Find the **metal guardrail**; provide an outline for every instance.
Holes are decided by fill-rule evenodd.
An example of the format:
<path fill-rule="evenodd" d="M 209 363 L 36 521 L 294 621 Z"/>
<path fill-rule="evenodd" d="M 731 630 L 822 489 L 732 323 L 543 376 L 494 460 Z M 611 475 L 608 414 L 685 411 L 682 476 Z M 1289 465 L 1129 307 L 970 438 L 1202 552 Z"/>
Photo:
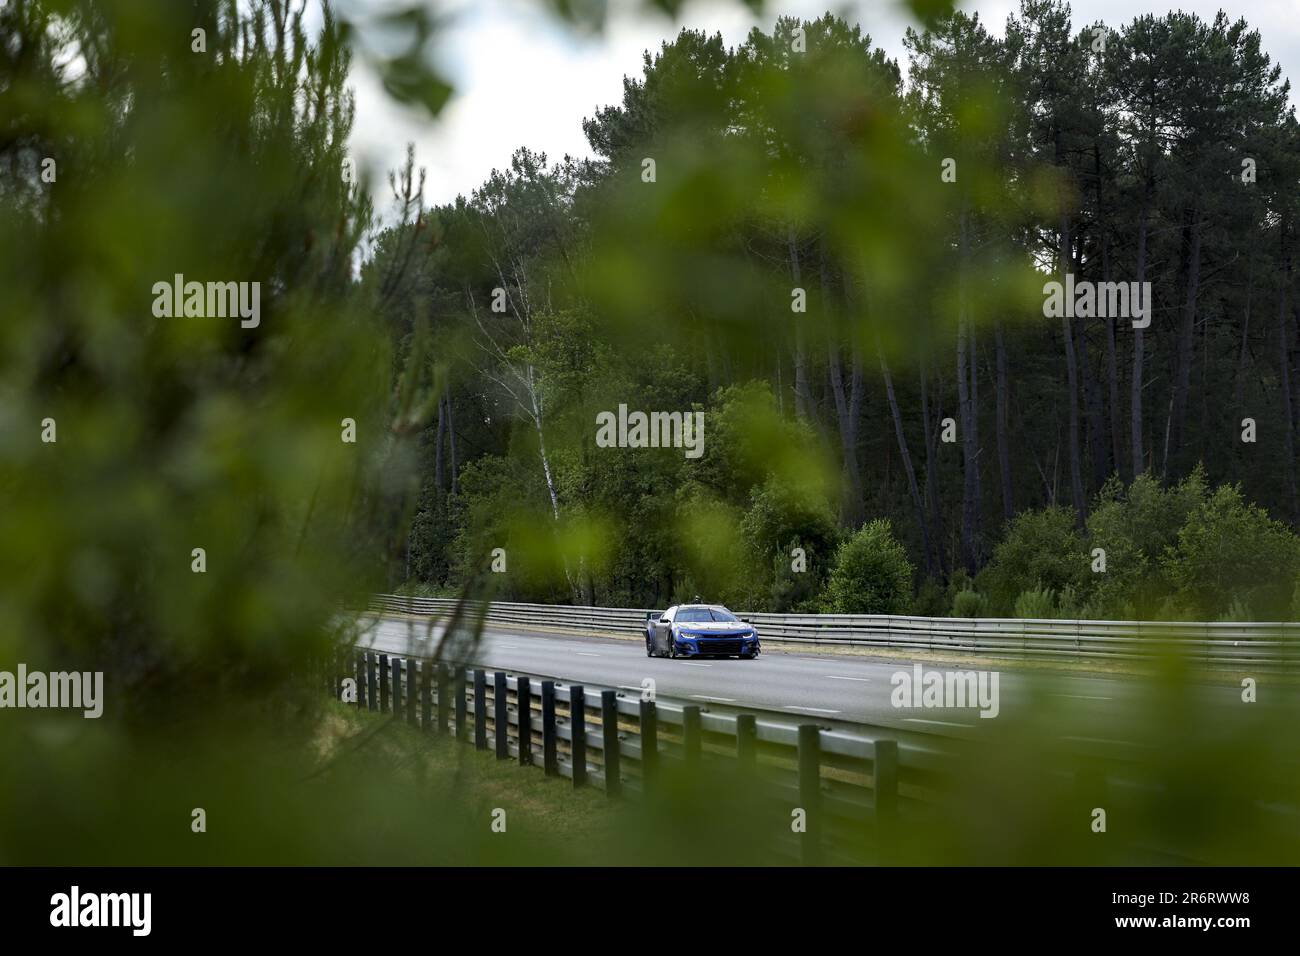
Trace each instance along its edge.
<path fill-rule="evenodd" d="M 740 617 L 756 626 L 764 640 L 797 643 L 946 651 L 981 655 L 1052 659 L 1142 660 L 1169 654 L 1180 654 L 1201 663 L 1216 665 L 1294 665 L 1300 661 L 1300 623 L 1156 622 L 975 618 L 937 618 L 890 615 L 740 613 Z M 626 609 L 492 601 L 486 610 L 486 621 L 496 624 L 520 624 L 582 632 L 601 631 L 642 634 L 648 617 L 661 613 L 661 609 Z M 371 611 L 441 617 L 456 607 L 455 599 L 375 595 L 369 604 Z"/>
<path fill-rule="evenodd" d="M 709 707 L 659 696 L 655 700 L 607 687 L 352 648 L 340 654 L 324 675 L 332 696 L 366 710 L 391 715 L 431 735 L 453 737 L 480 750 L 572 781 L 573 788 L 596 786 L 611 796 L 652 792 L 660 776 L 671 770 L 696 771 L 704 763 L 728 762 L 748 772 L 755 786 L 746 791 L 805 814 L 806 831 L 786 834 L 775 849 L 785 858 L 810 863 L 851 864 L 885 859 L 906 828 L 923 826 L 945 812 L 944 798 L 963 766 L 954 747 L 971 748 L 975 741 L 925 737 L 868 725 L 854 732 L 792 721 L 789 714 L 754 709 L 711 711 Z M 1071 752 L 1063 763 L 1038 768 L 1083 796 L 1100 781 L 1113 792 L 1151 787 L 1133 774 L 1134 756 L 1116 753 L 1084 755 Z M 1134 844 L 1132 850 L 1167 862 L 1196 863 L 1174 851 Z M 344 680 L 351 679 L 351 696 L 344 694 Z"/>
<path fill-rule="evenodd" d="M 809 862 L 853 862 L 835 859 L 844 846 L 879 840 L 897 819 L 917 820 L 925 816 L 928 793 L 943 780 L 950 757 L 939 745 L 898 740 L 895 733 L 859 734 L 793 722 L 771 712 L 715 713 L 703 706 L 661 697 L 653 701 L 615 689 L 356 649 L 335 660 L 327 679 L 333 696 L 370 711 L 391 714 L 428 733 L 452 736 L 525 766 L 541 767 L 548 775 L 569 778 L 575 788 L 594 785 L 612 796 L 647 792 L 670 765 L 688 769 L 704 761 L 729 760 L 764 774 L 768 793 L 807 813 L 808 831 L 785 847 L 790 857 Z M 351 698 L 343 692 L 346 679 L 353 680 Z"/>

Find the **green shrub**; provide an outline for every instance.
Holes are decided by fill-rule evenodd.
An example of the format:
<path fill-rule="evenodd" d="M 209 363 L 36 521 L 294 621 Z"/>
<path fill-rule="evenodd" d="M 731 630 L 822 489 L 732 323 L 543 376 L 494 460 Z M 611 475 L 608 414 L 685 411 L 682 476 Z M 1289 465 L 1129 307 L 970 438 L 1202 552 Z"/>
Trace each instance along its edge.
<path fill-rule="evenodd" d="M 1202 468 L 1198 467 L 1177 486 L 1166 488 L 1149 474 L 1140 475 L 1127 488 L 1114 476 L 1100 490 L 1087 522 L 1089 562 L 1090 571 L 1093 549 L 1100 548 L 1105 551 L 1106 572 L 1090 574 L 1089 617 L 1123 619 L 1152 616 L 1174 591 L 1160 560 L 1165 551 L 1177 543 L 1178 534 L 1192 510 L 1204 500 L 1208 492 Z"/>
<path fill-rule="evenodd" d="M 1083 603 L 1078 592 L 1073 585 L 1067 585 L 1060 593 L 1057 599 L 1056 616 L 1061 619 L 1070 620 L 1084 618 Z"/>
<path fill-rule="evenodd" d="M 1235 597 L 1224 612 L 1216 619 L 1221 622 L 1245 622 L 1253 620 L 1248 602 L 1239 597 Z"/>
<path fill-rule="evenodd" d="M 1193 509 L 1178 534 L 1176 546 L 1167 549 L 1161 563 L 1182 604 L 1200 615 L 1202 620 L 1212 620 L 1225 613 L 1239 600 L 1261 619 L 1279 619 L 1289 612 L 1296 574 L 1300 564 L 1300 540 L 1287 527 L 1269 517 L 1262 507 L 1245 502 L 1237 485 L 1223 485 Z"/>
<path fill-rule="evenodd" d="M 1185 622 L 1189 623 L 1202 621 L 1203 617 L 1197 608 L 1188 605 L 1180 595 L 1175 594 L 1168 597 L 1155 609 L 1154 620 L 1169 622 Z"/>
<path fill-rule="evenodd" d="M 704 602 L 724 604 L 734 608 L 750 609 L 763 606 L 768 596 L 765 561 L 748 546 L 741 528 L 743 513 L 739 508 L 716 498 L 706 489 L 696 487 L 678 504 L 677 523 L 681 544 L 679 576 L 675 585 L 674 599 L 691 600 L 698 594 Z"/>
<path fill-rule="evenodd" d="M 825 582 L 827 568 L 837 540 L 837 532 L 833 510 L 828 500 L 812 484 L 796 488 L 772 475 L 763 484 L 753 489 L 749 508 L 740 525 L 751 553 L 770 557 L 769 593 L 764 609 L 781 612 L 818 598 Z M 802 570 L 792 568 L 795 547 L 803 549 Z"/>
<path fill-rule="evenodd" d="M 1040 586 L 1022 592 L 1015 601 L 1013 611 L 1013 616 L 1020 619 L 1050 619 L 1056 617 L 1056 592 L 1053 588 Z"/>
<path fill-rule="evenodd" d="M 836 552 L 834 565 L 823 593 L 822 606 L 826 613 L 861 613 L 892 614 L 903 613 L 911 604 L 913 568 L 903 547 L 895 538 L 889 520 L 877 519 L 866 524 L 842 543 Z"/>
<path fill-rule="evenodd" d="M 945 587 L 940 583 L 932 578 L 926 578 L 917 591 L 910 613 L 917 616 L 934 617 L 942 617 L 949 611 L 952 602 Z"/>
<path fill-rule="evenodd" d="M 988 616 L 988 600 L 984 595 L 977 591 L 968 588 L 957 592 L 954 598 L 951 612 L 951 616 L 955 618 L 973 618 Z"/>
<path fill-rule="evenodd" d="M 997 615 L 1011 612 L 1017 599 L 1027 584 L 1033 582 L 1057 592 L 1070 585 L 1081 593 L 1091 584 L 1089 558 L 1083 538 L 1077 527 L 1073 510 L 1058 506 L 1047 508 L 1022 512 L 1008 526 L 1005 538 L 996 546 L 992 561 L 980 574 L 980 582 L 988 597 L 991 610 Z"/>

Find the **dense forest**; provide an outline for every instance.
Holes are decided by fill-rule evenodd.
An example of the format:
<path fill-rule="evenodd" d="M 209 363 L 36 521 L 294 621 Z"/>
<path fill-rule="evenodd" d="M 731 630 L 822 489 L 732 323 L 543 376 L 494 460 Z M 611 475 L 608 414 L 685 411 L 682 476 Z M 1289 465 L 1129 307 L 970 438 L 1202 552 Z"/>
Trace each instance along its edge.
<path fill-rule="evenodd" d="M 385 320 L 395 346 L 394 422 L 385 454 L 396 476 L 377 507 L 389 545 L 389 587 L 452 592 L 485 580 L 500 598 L 653 607 L 697 596 L 743 608 L 975 615 L 1271 620 L 1293 616 L 1300 598 L 1296 441 L 1300 396 L 1300 322 L 1292 263 L 1300 201 L 1300 137 L 1286 81 L 1247 22 L 1177 13 L 1140 16 L 1120 27 L 1073 23 L 1066 3 L 1026 0 L 998 36 L 975 15 L 952 13 L 906 35 L 907 63 L 892 62 L 860 29 L 829 14 L 812 23 L 786 18 L 729 49 L 719 37 L 685 29 L 625 79 L 623 97 L 582 122 L 595 159 L 553 159 L 524 147 L 467 198 L 427 207 L 416 157 L 390 180 L 398 214 L 361 269 L 366 302 Z M 621 409 L 702 414 L 702 450 L 598 445 L 597 421 Z M 1145 314 L 1048 308 L 1048 283 L 1150 285 Z"/>

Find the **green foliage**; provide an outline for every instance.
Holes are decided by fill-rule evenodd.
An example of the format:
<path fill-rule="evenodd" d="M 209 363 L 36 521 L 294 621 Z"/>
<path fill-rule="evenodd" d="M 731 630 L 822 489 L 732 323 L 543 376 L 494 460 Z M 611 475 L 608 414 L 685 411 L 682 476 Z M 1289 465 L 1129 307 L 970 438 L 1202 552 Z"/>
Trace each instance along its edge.
<path fill-rule="evenodd" d="M 686 29 L 585 126 L 597 160 L 554 162 L 524 147 L 467 198 L 427 210 L 414 158 L 392 177 L 397 224 L 362 244 L 377 222 L 367 183 L 342 176 L 353 119 L 349 50 L 360 50 L 392 97 L 437 114 L 451 90 L 433 64 L 440 21 L 412 1 L 344 25 L 326 11 L 318 34 L 280 0 L 0 0 L 0 665 L 106 672 L 105 718 L 70 729 L 57 714 L 8 713 L 0 744 L 0 848 L 15 863 L 530 862 L 607 854 L 609 859 L 770 862 L 750 788 L 667 773 L 631 826 L 612 827 L 608 839 L 497 839 L 479 825 L 453 750 L 438 754 L 431 789 L 410 779 L 425 745 L 390 721 L 319 761 L 313 733 L 339 715 L 319 706 L 318 660 L 356 637 L 350 607 L 378 588 L 618 604 L 661 604 L 698 595 L 742 608 L 1043 613 L 1239 620 L 1300 613 L 1297 539 L 1262 506 L 1292 517 L 1293 448 L 1222 442 L 1241 406 L 1259 410 L 1261 429 L 1283 434 L 1276 346 L 1295 220 L 1299 135 L 1279 75 L 1246 25 L 1179 14 L 1134 19 L 1098 62 L 1084 52 L 1061 4 L 1028 3 L 1002 39 L 940 0 L 913 0 L 930 27 L 908 37 L 910 87 L 867 35 L 840 18 L 783 19 L 731 50 L 717 37 Z M 1197 861 L 1286 862 L 1295 842 L 1264 809 L 1294 800 L 1294 714 L 1204 707 L 1200 692 L 1175 684 L 1144 685 L 1125 724 L 1156 754 L 1124 815 L 1149 852 L 1171 841 Z M 1126 445 L 1089 406 L 1063 410 L 1061 330 L 1042 331 L 1038 283 L 1066 224 L 1082 239 L 1081 270 L 1145 261 L 1158 298 L 1195 316 L 1147 337 L 1144 424 L 1168 417 L 1167 454 L 1149 432 L 1131 454 L 1173 480 L 1105 484 L 1083 534 L 1068 509 L 1035 506 L 1128 461 L 1053 461 L 1069 412 L 1084 412 L 1087 455 Z M 942 814 L 894 841 L 911 860 L 1132 862 L 1073 819 L 1057 826 L 1063 724 L 1035 709 L 1034 720 L 954 773 L 943 796 L 972 813 Z M 962 572 L 940 587 L 961 519 L 983 547 L 991 505 L 992 456 L 957 460 L 930 440 L 935 418 L 953 411 L 952 331 L 961 317 L 978 386 L 1006 356 L 978 324 L 1004 320 L 1016 391 L 1007 482 L 1021 511 L 975 586 Z M 593 446 L 592 415 L 625 404 L 706 414 L 705 454 Z M 192 281 L 258 282 L 261 322 L 152 314 L 153 286 L 180 273 Z M 832 508 L 897 515 L 909 535 L 930 521 L 926 584 L 912 598 L 913 565 L 885 519 L 839 540 Z M 878 412 L 873 349 L 895 361 L 899 429 L 855 429 Z M 221 813 L 211 835 L 176 838 L 196 794 Z M 1085 399 L 1110 402 L 1104 351 L 1089 346 Z M 1259 188 L 1241 189 L 1233 173 L 1242 154 L 1261 157 Z M 598 20 L 606 5 L 553 0 L 573 20 Z M 797 275 L 814 307 L 792 322 L 789 290 Z M 699 806 L 742 807 L 723 830 Z M 961 159 L 954 184 L 935 175 L 948 154 Z M 1186 459 L 1218 441 L 1208 474 Z M 1107 549 L 1107 574 L 1088 571 L 1092 546 Z M 792 547 L 809 552 L 806 576 L 788 569 Z M 965 422 L 994 423 L 971 394 Z M 790 53 L 795 28 L 807 30 L 808 55 Z M 1186 414 L 1193 382 L 1206 391 L 1199 413 Z M 206 29 L 207 51 L 187 48 L 195 24 Z M 658 180 L 640 181 L 646 155 L 658 157 Z M 504 548 L 508 571 L 489 571 L 491 549 Z M 356 423 L 356 444 L 339 440 L 343 419 Z M 846 497 L 840 473 L 864 472 Z"/>
<path fill-rule="evenodd" d="M 1247 606 L 1256 618 L 1276 620 L 1284 617 L 1289 609 L 1293 582 L 1300 567 L 1300 540 L 1285 526 L 1269 517 L 1265 510 L 1244 500 L 1237 485 L 1223 485 L 1197 504 L 1178 533 L 1176 544 L 1165 551 L 1161 565 L 1185 603 L 1210 620 Z"/>
<path fill-rule="evenodd" d="M 1047 608 L 1046 594 L 1054 594 L 1050 616 L 1123 619 L 1146 617 L 1168 620 L 1280 620 L 1290 611 L 1295 589 L 1294 576 L 1300 565 L 1300 538 L 1260 508 L 1245 501 L 1238 486 L 1224 485 L 1211 491 L 1200 467 L 1178 484 L 1166 488 L 1150 475 L 1142 475 L 1126 489 L 1116 478 L 1106 483 L 1088 519 L 1086 536 L 1079 535 L 1068 510 L 1056 507 L 1020 513 L 978 579 L 988 589 L 994 613 Z M 1024 580 L 1036 582 L 1008 603 L 1007 594 Z M 1097 548 L 1104 550 L 1105 571 L 1092 572 Z"/>
<path fill-rule="evenodd" d="M 971 588 L 965 588 L 956 592 L 953 599 L 950 616 L 956 618 L 975 618 L 989 616 L 989 602 L 985 595 Z"/>
<path fill-rule="evenodd" d="M 753 489 L 750 506 L 743 519 L 741 527 L 748 547 L 755 555 L 771 555 L 773 562 L 771 595 L 763 603 L 763 610 L 783 611 L 812 600 L 822 588 L 838 536 L 834 515 L 829 503 L 790 487 L 772 474 L 763 486 Z M 800 570 L 794 570 L 796 548 L 802 549 Z"/>
<path fill-rule="evenodd" d="M 1083 538 L 1076 526 L 1074 511 L 1063 507 L 1054 506 L 1038 510 L 1022 512 L 1011 522 L 1002 541 L 995 547 L 992 560 L 979 576 L 980 585 L 988 595 L 992 612 L 999 615 L 1011 612 L 1026 582 L 1057 592 L 1071 585 L 1078 592 L 1083 592 L 1088 586 L 1089 561 Z"/>
<path fill-rule="evenodd" d="M 1057 617 L 1072 620 L 1084 617 L 1083 609 L 1084 605 L 1081 602 L 1079 593 L 1073 585 L 1067 585 L 1059 594 L 1057 600 Z"/>
<path fill-rule="evenodd" d="M 916 616 L 939 617 L 946 616 L 951 609 L 953 601 L 946 588 L 939 582 L 932 578 L 927 577 L 918 588 L 909 613 Z"/>
<path fill-rule="evenodd" d="M 1175 544 L 1180 530 L 1207 493 L 1204 471 L 1198 467 L 1185 479 L 1172 487 L 1165 487 L 1150 474 L 1142 474 L 1126 488 L 1114 477 L 1103 488 L 1089 516 L 1087 527 L 1089 549 L 1101 548 L 1105 551 L 1106 572 L 1090 574 L 1094 611 L 1120 618 L 1120 609 L 1128 605 L 1140 616 L 1151 616 L 1165 602 L 1175 586 L 1168 578 L 1161 560 L 1166 550 Z"/>
<path fill-rule="evenodd" d="M 0 656 L 109 671 L 116 715 L 202 700 L 211 709 L 252 674 L 260 694 L 280 686 L 307 656 L 328 648 L 339 602 L 356 602 L 379 582 L 387 543 L 376 531 L 407 479 L 401 446 L 389 441 L 390 356 L 387 335 L 368 315 L 352 283 L 351 262 L 371 215 L 368 197 L 340 176 L 353 111 L 342 27 L 331 17 L 314 37 L 296 16 L 273 21 L 268 5 L 205 4 L 208 54 L 190 54 L 191 4 L 71 3 L 4 5 L 0 47 L 28 52 L 0 67 L 0 288 L 0 481 L 6 503 L 0 511 Z M 260 283 L 260 320 L 244 328 L 239 317 L 156 317 L 154 285 L 184 280 Z M 57 181 L 44 184 L 25 164 L 48 155 L 57 161 Z M 57 442 L 42 443 L 40 423 L 48 416 L 57 424 Z M 342 419 L 356 420 L 356 444 L 341 442 Z M 195 547 L 206 551 L 206 573 L 190 570 Z"/>
<path fill-rule="evenodd" d="M 1256 356 L 1269 323 L 1240 328 L 1233 319 L 1283 271 L 1277 231 L 1292 200 L 1272 185 L 1244 191 L 1221 171 L 1235 164 L 1222 144 L 1239 136 L 1284 183 L 1300 147 L 1280 74 L 1246 24 L 1182 14 L 1140 18 L 1110 35 L 1108 56 L 1096 58 L 1063 3 L 1033 2 L 1010 17 L 1003 38 L 973 14 L 940 10 L 904 40 L 909 54 L 901 71 L 860 27 L 840 17 L 780 18 L 730 50 L 720 36 L 688 28 L 643 57 L 616 103 L 598 108 L 582 125 L 596 160 L 554 162 L 524 146 L 467 198 L 431 211 L 421 224 L 383 234 L 363 285 L 387 289 L 388 266 L 413 248 L 411 280 L 388 291 L 385 313 L 405 345 L 426 302 L 439 346 L 467 371 L 451 376 L 458 403 L 471 406 L 474 455 L 503 455 L 548 478 L 523 480 L 515 496 L 558 533 L 569 515 L 596 515 L 619 545 L 602 569 L 578 574 L 588 599 L 648 606 L 697 585 L 747 595 L 756 610 L 806 605 L 820 589 L 830 568 L 824 501 L 852 528 L 865 513 L 890 515 L 914 562 L 931 578 L 993 558 L 977 579 L 993 613 L 1008 614 L 1025 588 L 1053 588 L 1061 615 L 1152 616 L 1178 604 L 1163 556 L 1208 486 L 1240 475 L 1250 496 L 1282 513 L 1290 460 L 1241 460 L 1237 446 L 1219 448 L 1208 473 L 1186 452 L 1228 432 L 1227 384 L 1252 408 L 1276 408 L 1251 391 L 1274 375 Z M 1150 408 L 1171 406 L 1167 452 L 1149 431 L 1137 457 L 1173 484 L 1142 473 L 1127 488 L 1115 474 L 1130 469 L 1128 388 L 1105 378 L 1130 365 L 1125 338 L 1112 365 L 1098 348 L 1079 349 L 1073 373 L 1090 385 L 1072 398 L 1088 421 L 1077 455 L 1061 443 L 1063 358 L 1058 329 L 1042 333 L 1042 265 L 1059 259 L 1062 227 L 1102 243 L 1112 264 L 1147 261 L 1157 300 L 1188 302 L 1195 270 L 1225 278 L 1222 295 L 1195 303 L 1207 337 L 1203 348 L 1170 336 L 1147 336 L 1145 367 L 1172 368 L 1134 392 Z M 705 411 L 707 441 L 699 462 L 658 450 L 592 450 L 592 416 L 618 406 Z M 998 437 L 1024 449 L 1006 464 L 941 455 L 933 446 L 933 409 L 950 408 L 992 425 L 987 374 L 1006 363 L 1022 410 Z M 748 580 L 743 589 L 724 585 L 683 537 L 683 513 L 706 503 L 729 512 L 727 545 Z M 450 535 L 429 532 L 446 487 L 422 493 L 409 566 L 451 584 L 458 571 L 439 555 Z M 967 397 L 929 356 L 951 354 L 959 315 L 979 350 Z M 891 407 L 899 429 L 861 429 L 880 386 L 869 372 L 879 358 L 893 365 Z M 1017 514 L 1003 542 L 988 527 L 995 472 Z M 1074 470 L 1087 529 L 1040 502 L 1068 496 Z M 810 310 L 790 322 L 790 288 L 796 275 L 810 296 Z M 1193 380 L 1212 395 L 1199 416 L 1185 414 Z M 798 545 L 814 558 L 803 576 L 780 558 Z M 1246 278 L 1232 267 L 1245 247 L 1263 250 Z M 1146 155 L 1170 125 L 1185 130 L 1177 145 Z M 495 288 L 507 292 L 506 314 L 486 310 Z M 1077 269 L 1096 281 L 1102 256 L 1089 255 Z M 951 183 L 935 175 L 946 157 L 960 159 Z M 1092 573 L 1094 548 L 1106 551 L 1107 572 Z M 644 158 L 657 160 L 656 180 L 642 181 Z M 806 53 L 792 52 L 796 29 L 804 33 Z M 997 315 L 996 335 L 976 326 Z M 950 581 L 945 610 L 963 586 Z"/>
<path fill-rule="evenodd" d="M 1055 590 L 1049 587 L 1038 587 L 1021 592 L 1014 604 L 1012 616 L 1022 619 L 1051 619 L 1057 617 L 1057 596 Z"/>
<path fill-rule="evenodd" d="M 770 474 L 779 482 L 787 501 L 792 494 L 804 498 L 796 507 L 805 514 L 818 516 L 837 491 L 834 465 L 809 425 L 789 418 L 779 413 L 771 387 L 763 381 L 749 381 L 721 388 L 711 396 L 705 419 L 705 450 L 692 477 L 733 503 L 748 503 L 757 489 L 766 483 Z"/>
<path fill-rule="evenodd" d="M 674 596 L 675 601 L 691 601 L 698 595 L 704 602 L 748 608 L 753 600 L 761 600 L 758 583 L 765 568 L 745 546 L 741 523 L 744 515 L 738 507 L 717 499 L 703 489 L 696 488 L 682 497 L 678 515 L 677 528 L 683 572 L 675 585 Z"/>
<path fill-rule="evenodd" d="M 822 597 L 823 610 L 828 613 L 903 614 L 911 603 L 913 568 L 904 550 L 894 537 L 890 523 L 887 519 L 876 519 L 866 524 L 843 541 L 835 553 L 835 562 Z"/>
<path fill-rule="evenodd" d="M 1244 622 L 1253 620 L 1248 604 L 1241 597 L 1234 597 L 1229 605 L 1219 616 L 1217 620 L 1223 622 Z"/>
<path fill-rule="evenodd" d="M 364 176 L 344 176 L 354 110 L 347 29 L 331 12 L 303 18 L 300 4 L 104 0 L 0 3 L 0 468 L 0 670 L 22 661 L 42 670 L 103 671 L 105 712 L 98 721 L 47 712 L 7 715 L 0 739 L 0 841 L 8 861 L 178 862 L 176 831 L 158 821 L 184 819 L 195 802 L 216 808 L 242 839 L 189 849 L 191 863 L 305 859 L 328 842 L 331 787 L 309 797 L 312 813 L 281 812 L 283 801 L 318 770 L 309 736 L 320 714 L 319 662 L 356 634 L 347 610 L 390 581 L 418 478 L 410 437 L 437 388 L 430 343 L 408 345 L 421 359 L 404 368 L 385 324 L 354 280 L 362 236 L 374 223 Z M 159 291 L 181 276 L 186 283 L 243 283 L 251 315 L 218 311 L 211 297 L 189 314 L 162 314 Z M 76 829 L 50 798 L 76 793 Z M 190 49 L 195 27 L 205 30 L 206 51 Z"/>

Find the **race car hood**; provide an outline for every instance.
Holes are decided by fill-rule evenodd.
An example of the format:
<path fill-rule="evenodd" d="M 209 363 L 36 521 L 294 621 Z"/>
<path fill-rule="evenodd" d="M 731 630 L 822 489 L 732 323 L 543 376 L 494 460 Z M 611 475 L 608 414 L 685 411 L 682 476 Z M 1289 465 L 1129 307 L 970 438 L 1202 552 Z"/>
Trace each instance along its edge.
<path fill-rule="evenodd" d="M 733 635 L 746 634 L 750 632 L 752 626 L 738 622 L 705 622 L 693 623 L 680 622 L 675 625 L 681 630 L 689 632 L 714 635 Z"/>

